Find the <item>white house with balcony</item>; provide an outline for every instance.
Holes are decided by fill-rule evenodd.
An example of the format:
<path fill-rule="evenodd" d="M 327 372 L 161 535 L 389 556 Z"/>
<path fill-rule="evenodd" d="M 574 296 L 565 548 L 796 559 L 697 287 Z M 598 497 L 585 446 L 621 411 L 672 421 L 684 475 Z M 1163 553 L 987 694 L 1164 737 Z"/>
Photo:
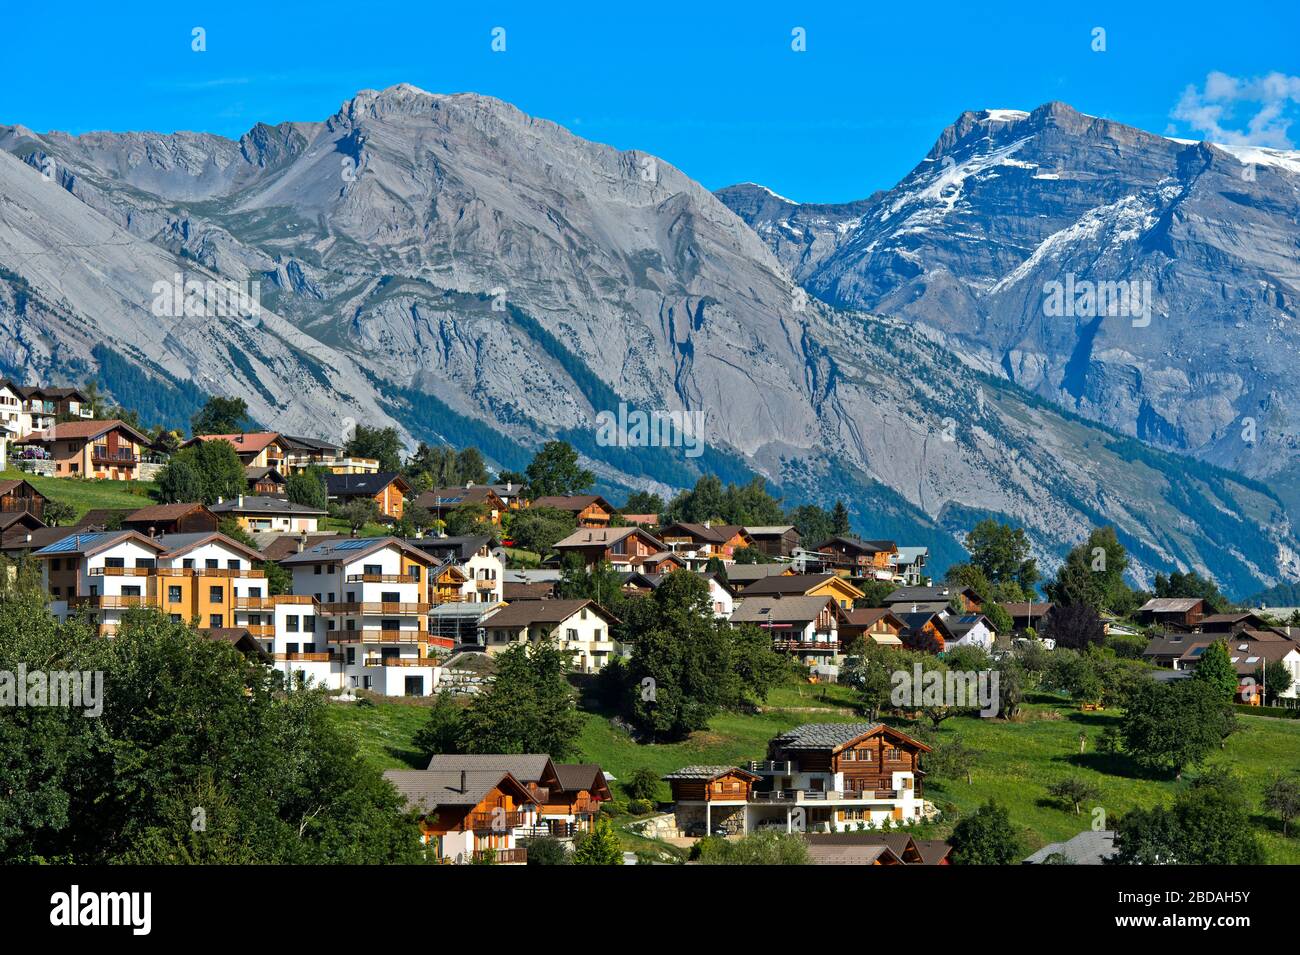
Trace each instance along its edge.
<path fill-rule="evenodd" d="M 436 561 L 429 555 L 394 537 L 327 540 L 281 559 L 280 564 L 292 573 L 294 595 L 310 597 L 319 611 L 315 644 L 334 650 L 342 688 L 364 689 L 388 696 L 433 694 L 441 672 L 434 657 L 430 656 L 427 617 L 430 607 L 429 574 Z"/>
<path fill-rule="evenodd" d="M 534 644 L 553 639 L 560 649 L 571 655 L 571 666 L 582 672 L 591 673 L 600 671 L 620 649 L 613 640 L 611 627 L 620 621 L 594 601 L 589 599 L 551 599 L 547 600 L 519 600 L 492 611 L 480 620 L 480 641 L 489 655 L 499 654 L 516 644 Z"/>

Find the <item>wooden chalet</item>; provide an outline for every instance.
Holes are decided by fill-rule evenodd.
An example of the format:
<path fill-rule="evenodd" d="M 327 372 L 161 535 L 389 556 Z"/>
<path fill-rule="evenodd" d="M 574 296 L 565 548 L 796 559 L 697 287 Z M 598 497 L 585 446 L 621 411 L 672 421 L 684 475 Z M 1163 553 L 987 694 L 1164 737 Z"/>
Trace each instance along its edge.
<path fill-rule="evenodd" d="M 0 516 L 21 513 L 30 515 L 42 521 L 38 526 L 44 526 L 43 515 L 48 499 L 29 482 L 23 479 L 0 480 Z"/>
<path fill-rule="evenodd" d="M 131 512 L 121 518 L 121 528 L 135 530 L 150 536 L 165 534 L 216 532 L 219 527 L 219 518 L 207 507 L 200 503 L 178 503 L 147 506 Z"/>
<path fill-rule="evenodd" d="M 423 842 L 438 861 L 452 863 L 465 863 L 490 860 L 500 864 L 527 864 L 527 849 L 519 845 L 516 834 L 519 829 L 530 829 L 537 825 L 539 802 L 528 787 L 509 772 L 500 770 L 463 768 L 458 770 L 390 770 L 383 774 L 405 799 L 407 808 L 419 814 Z"/>
<path fill-rule="evenodd" d="M 770 575 L 745 586 L 743 593 L 745 598 L 777 596 L 807 596 L 830 597 L 842 609 L 851 609 L 856 601 L 865 597 L 864 592 L 842 577 L 831 573 L 813 574 Z"/>
<path fill-rule="evenodd" d="M 600 495 L 553 495 L 539 497 L 533 500 L 530 506 L 536 508 L 545 508 L 567 512 L 574 515 L 578 528 L 597 528 L 609 526 L 616 509 Z"/>
<path fill-rule="evenodd" d="M 865 637 L 875 644 L 885 646 L 902 646 L 901 632 L 905 629 L 905 623 L 887 608 L 862 608 L 847 611 L 840 625 L 841 642 L 848 646 L 859 637 Z"/>
<path fill-rule="evenodd" d="M 1136 611 L 1136 619 L 1141 625 L 1178 626 L 1189 628 L 1194 628 L 1204 615 L 1204 600 L 1199 598 L 1151 598 Z"/>
<path fill-rule="evenodd" d="M 801 545 L 801 537 L 798 530 L 792 525 L 768 525 L 764 526 L 746 526 L 745 530 L 753 543 L 750 546 L 766 556 L 774 558 L 790 558 Z"/>
<path fill-rule="evenodd" d="M 638 525 L 612 528 L 604 527 L 580 528 L 556 543 L 553 548 L 562 558 L 568 554 L 578 554 L 589 569 L 606 561 L 617 570 L 641 569 L 641 565 L 648 562 L 655 569 L 647 572 L 657 572 L 659 567 L 671 561 L 680 566 L 672 554 L 667 552 L 663 543 Z"/>
<path fill-rule="evenodd" d="M 548 835 L 560 838 L 568 838 L 591 828 L 591 822 L 600 811 L 601 804 L 612 797 L 603 773 L 597 764 L 555 764 L 547 754 L 530 754 L 508 755 L 487 754 L 483 755 L 434 755 L 430 761 L 427 770 L 448 773 L 463 771 L 508 773 L 525 786 L 536 804 L 536 818 L 532 825 L 516 826 L 516 836 Z"/>
<path fill-rule="evenodd" d="M 835 536 L 817 544 L 814 549 L 820 557 L 823 568 L 851 578 L 869 578 L 889 580 L 895 575 L 891 558 L 898 550 L 896 542 L 884 540 L 866 541 L 847 536 Z"/>

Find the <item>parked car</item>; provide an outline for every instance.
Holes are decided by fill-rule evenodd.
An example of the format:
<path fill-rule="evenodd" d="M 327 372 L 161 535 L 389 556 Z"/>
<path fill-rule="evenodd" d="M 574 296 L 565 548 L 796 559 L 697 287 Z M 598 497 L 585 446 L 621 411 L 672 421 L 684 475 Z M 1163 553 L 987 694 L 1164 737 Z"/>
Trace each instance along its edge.
<path fill-rule="evenodd" d="M 706 825 L 702 822 L 697 822 L 688 825 L 684 831 L 687 837 L 696 838 L 703 838 L 707 833 Z M 712 835 L 725 837 L 730 834 L 726 828 L 720 825 L 713 826 Z"/>

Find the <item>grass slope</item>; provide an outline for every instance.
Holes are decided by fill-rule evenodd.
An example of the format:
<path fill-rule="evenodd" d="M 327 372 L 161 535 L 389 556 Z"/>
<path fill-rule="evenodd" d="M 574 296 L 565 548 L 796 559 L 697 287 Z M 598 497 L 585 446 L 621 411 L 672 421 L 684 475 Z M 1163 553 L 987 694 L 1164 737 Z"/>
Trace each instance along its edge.
<path fill-rule="evenodd" d="M 102 508 L 137 509 L 155 503 L 153 496 L 154 486 L 153 482 L 42 477 L 14 469 L 0 472 L 0 478 L 26 480 L 50 500 L 66 502 L 75 507 L 79 518 L 91 509 Z"/>

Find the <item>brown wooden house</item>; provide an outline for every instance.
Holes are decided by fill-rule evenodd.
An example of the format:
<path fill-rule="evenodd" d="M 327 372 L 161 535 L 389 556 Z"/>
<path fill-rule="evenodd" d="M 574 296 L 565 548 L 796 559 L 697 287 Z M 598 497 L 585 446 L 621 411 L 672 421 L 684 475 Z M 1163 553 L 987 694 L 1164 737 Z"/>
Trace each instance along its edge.
<path fill-rule="evenodd" d="M 666 549 L 662 543 L 641 527 L 631 526 L 614 528 L 581 528 L 554 544 L 554 550 L 562 557 L 571 553 L 579 555 L 588 568 L 607 562 L 617 569 L 628 570 L 639 567 L 648 558 L 665 554 Z"/>
<path fill-rule="evenodd" d="M 565 511 L 574 515 L 578 526 L 582 528 L 607 527 L 610 523 L 615 510 L 609 502 L 597 495 L 556 495 L 538 497 L 531 502 L 531 507 L 544 508 Z"/>
<path fill-rule="evenodd" d="M 891 579 L 893 572 L 890 557 L 898 551 L 895 542 L 882 540 L 868 541 L 846 536 L 835 536 L 817 544 L 814 549 L 821 557 L 821 564 L 828 570 L 851 577 Z"/>
<path fill-rule="evenodd" d="M 801 537 L 798 530 L 792 525 L 771 525 L 767 526 L 746 526 L 745 530 L 752 541 L 752 547 L 767 556 L 777 558 L 790 558 L 801 545 Z"/>
<path fill-rule="evenodd" d="M 405 496 L 411 489 L 407 480 L 395 471 L 357 474 L 332 474 L 325 475 L 327 493 L 330 499 L 344 505 L 355 500 L 369 499 L 375 501 L 382 519 L 401 520 L 404 508 Z"/>
<path fill-rule="evenodd" d="M 205 532 L 216 532 L 219 527 L 219 518 L 202 503 L 176 503 L 148 506 L 129 513 L 122 518 L 120 528 L 139 531 L 149 536 L 169 534 Z"/>
<path fill-rule="evenodd" d="M 1136 614 L 1137 621 L 1143 625 L 1177 626 L 1188 628 L 1194 628 L 1204 615 L 1204 600 L 1199 598 L 1153 598 L 1140 607 Z"/>
<path fill-rule="evenodd" d="M 48 501 L 46 497 L 27 481 L 22 479 L 0 480 L 0 517 L 16 513 L 26 513 L 38 519 L 43 519 L 44 508 Z M 44 526 L 43 521 L 36 526 Z"/>
<path fill-rule="evenodd" d="M 419 813 L 423 841 L 438 861 L 453 863 L 491 860 L 501 864 L 526 864 L 528 850 L 518 845 L 516 833 L 520 829 L 531 829 L 536 825 L 538 802 L 528 787 L 510 773 L 499 770 L 466 768 L 458 770 L 389 770 L 383 775 L 404 796 L 407 808 Z"/>
<path fill-rule="evenodd" d="M 414 500 L 415 504 L 427 510 L 437 518 L 445 521 L 451 512 L 462 507 L 478 507 L 483 509 L 486 520 L 495 525 L 500 525 L 503 514 L 510 508 L 506 501 L 502 499 L 491 485 L 470 485 L 463 487 L 450 486 L 431 489 L 420 494 Z"/>

